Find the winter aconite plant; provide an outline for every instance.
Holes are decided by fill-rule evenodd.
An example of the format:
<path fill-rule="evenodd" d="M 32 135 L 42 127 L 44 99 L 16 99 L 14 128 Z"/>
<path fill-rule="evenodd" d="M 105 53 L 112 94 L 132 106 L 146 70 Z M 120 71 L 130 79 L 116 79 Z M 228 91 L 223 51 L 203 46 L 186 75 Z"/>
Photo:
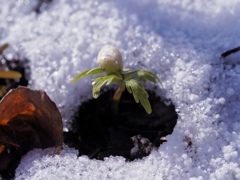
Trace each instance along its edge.
<path fill-rule="evenodd" d="M 145 70 L 141 69 L 139 70 L 135 70 L 123 69 L 123 65 L 122 58 L 121 54 L 117 48 L 111 45 L 105 45 L 100 51 L 97 58 L 98 63 L 101 67 L 94 68 L 83 72 L 77 75 L 72 81 L 73 83 L 79 79 L 89 75 L 92 75 L 104 73 L 106 74 L 92 79 L 93 90 L 92 92 L 94 98 L 98 98 L 100 94 L 100 90 L 103 85 L 108 85 L 111 83 L 118 83 L 119 87 L 116 91 L 113 97 L 113 111 L 117 114 L 119 103 L 121 96 L 126 88 L 129 93 L 133 94 L 134 99 L 138 103 L 140 102 L 145 109 L 149 115 L 152 111 L 150 103 L 148 99 L 149 96 L 147 92 L 139 81 L 145 82 L 150 81 L 156 84 L 161 81 L 156 74 L 150 71 Z"/>

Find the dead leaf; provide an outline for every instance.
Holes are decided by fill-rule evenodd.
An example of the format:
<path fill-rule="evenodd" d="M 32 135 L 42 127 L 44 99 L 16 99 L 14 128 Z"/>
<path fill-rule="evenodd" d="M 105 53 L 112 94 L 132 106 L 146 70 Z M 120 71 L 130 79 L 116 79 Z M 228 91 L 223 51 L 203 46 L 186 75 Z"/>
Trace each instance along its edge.
<path fill-rule="evenodd" d="M 60 112 L 55 104 L 48 96 L 44 91 L 38 90 L 33 90 L 29 88 L 19 86 L 18 88 L 9 91 L 3 98 L 0 102 L 0 158 L 0 162 L 8 162 L 3 168 L 0 164 L 0 170 L 6 168 L 9 164 L 9 160 L 6 160 L 7 156 L 1 156 L 3 154 L 7 151 L 9 151 L 8 154 L 11 154 L 11 158 L 17 156 L 21 156 L 25 154 L 34 148 L 42 148 L 55 147 L 54 153 L 56 154 L 60 153 L 63 142 L 63 131 L 62 118 Z"/>

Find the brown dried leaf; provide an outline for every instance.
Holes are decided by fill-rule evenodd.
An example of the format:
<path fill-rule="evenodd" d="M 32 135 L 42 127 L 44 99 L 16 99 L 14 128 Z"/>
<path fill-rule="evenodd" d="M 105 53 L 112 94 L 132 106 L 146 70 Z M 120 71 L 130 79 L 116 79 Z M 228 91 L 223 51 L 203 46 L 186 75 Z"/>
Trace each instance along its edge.
<path fill-rule="evenodd" d="M 55 147 L 54 153 L 56 154 L 60 153 L 63 142 L 63 134 L 62 130 L 63 128 L 61 115 L 56 105 L 48 96 L 44 91 L 38 90 L 33 90 L 29 88 L 23 87 L 19 87 L 15 89 L 8 92 L 0 102 L 0 161 L 2 160 L 1 155 L 7 148 L 14 147 L 18 154 L 22 155 L 26 153 L 30 150 L 34 148 L 40 148 Z"/>

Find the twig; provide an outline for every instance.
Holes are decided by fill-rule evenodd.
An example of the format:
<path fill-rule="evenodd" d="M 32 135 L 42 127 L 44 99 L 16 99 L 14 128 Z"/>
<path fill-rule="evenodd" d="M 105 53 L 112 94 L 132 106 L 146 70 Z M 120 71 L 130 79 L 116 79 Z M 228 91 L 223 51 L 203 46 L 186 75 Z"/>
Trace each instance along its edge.
<path fill-rule="evenodd" d="M 235 52 L 240 51 L 240 46 L 238 47 L 237 47 L 233 49 L 227 51 L 222 54 L 221 55 L 222 58 L 224 58 L 230 55 L 230 54 L 237 53 Z"/>

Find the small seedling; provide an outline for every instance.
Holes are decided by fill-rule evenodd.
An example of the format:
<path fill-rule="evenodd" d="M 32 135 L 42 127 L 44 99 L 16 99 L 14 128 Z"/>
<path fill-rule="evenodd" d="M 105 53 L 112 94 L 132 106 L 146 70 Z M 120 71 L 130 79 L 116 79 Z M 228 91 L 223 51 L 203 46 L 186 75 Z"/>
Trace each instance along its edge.
<path fill-rule="evenodd" d="M 5 68 L 0 67 L 0 78 L 5 79 L 20 79 L 22 77 L 21 73 L 20 73 L 16 71 L 8 70 L 3 69 Z M 10 44 L 6 43 L 0 46 L 0 57 L 2 56 L 3 52 L 9 45 Z M 7 87 L 5 86 L 0 86 L 0 97 L 1 97 L 6 93 L 7 89 Z"/>
<path fill-rule="evenodd" d="M 22 77 L 22 75 L 18 72 L 17 71 L 5 70 L 4 69 L 0 67 L 0 78 L 9 79 L 16 79 L 14 78 L 18 79 Z M 1 46 L 0 47 L 0 57 L 3 53 L 3 52 L 9 45 L 10 44 L 6 43 Z"/>
<path fill-rule="evenodd" d="M 118 83 L 119 87 L 116 91 L 113 97 L 113 111 L 118 114 L 118 109 L 119 103 L 121 96 L 126 88 L 129 93 L 133 94 L 134 100 L 138 103 L 140 102 L 145 109 L 148 114 L 152 113 L 152 109 L 148 98 L 149 96 L 147 92 L 139 81 L 141 81 L 145 84 L 148 81 L 155 83 L 159 82 L 161 83 L 159 78 L 156 74 L 151 71 L 141 69 L 139 70 L 135 70 L 123 69 L 123 65 L 122 58 L 121 54 L 117 48 L 111 45 L 105 45 L 100 51 L 97 58 L 98 63 L 101 67 L 94 68 L 83 72 L 77 75 L 72 81 L 73 82 L 77 81 L 77 80 L 86 76 L 98 74 L 105 73 L 105 75 L 93 78 L 92 81 L 93 89 L 92 93 L 94 98 L 98 98 L 100 94 L 100 90 L 103 85 L 108 85 L 112 83 Z"/>

